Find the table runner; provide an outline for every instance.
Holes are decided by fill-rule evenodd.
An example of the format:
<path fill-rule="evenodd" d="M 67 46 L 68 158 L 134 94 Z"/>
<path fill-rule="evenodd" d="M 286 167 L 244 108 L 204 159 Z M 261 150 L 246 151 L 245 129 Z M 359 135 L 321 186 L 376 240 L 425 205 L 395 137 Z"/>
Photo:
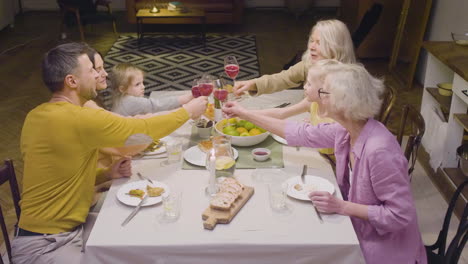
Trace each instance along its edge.
<path fill-rule="evenodd" d="M 236 162 L 236 169 L 243 169 L 266 168 L 284 168 L 283 156 L 283 152 L 282 145 L 276 141 L 270 136 L 268 136 L 267 139 L 260 143 L 253 146 L 246 147 L 232 146 L 238 150 L 239 156 Z M 261 162 L 255 161 L 252 156 L 251 151 L 256 148 L 267 148 L 271 150 L 271 155 L 269 159 L 265 161 Z M 199 137 L 194 125 L 191 132 L 190 141 L 188 147 L 189 148 L 198 144 L 203 139 Z M 203 167 L 190 164 L 184 158 L 182 166 L 182 169 L 187 170 L 194 170 L 196 169 L 203 170 L 207 168 Z"/>

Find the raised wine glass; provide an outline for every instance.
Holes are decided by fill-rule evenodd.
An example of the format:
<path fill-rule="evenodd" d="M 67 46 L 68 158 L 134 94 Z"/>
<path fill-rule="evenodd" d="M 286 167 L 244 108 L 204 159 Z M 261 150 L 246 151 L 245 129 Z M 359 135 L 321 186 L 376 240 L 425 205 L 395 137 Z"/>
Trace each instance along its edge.
<path fill-rule="evenodd" d="M 199 82 L 199 79 L 194 79 L 192 83 L 191 92 L 192 90 L 192 96 L 195 98 L 199 97 L 200 96 L 201 96 L 200 90 L 198 82 Z"/>
<path fill-rule="evenodd" d="M 239 65 L 235 56 L 233 56 L 229 55 L 231 56 L 226 56 L 224 59 L 224 68 L 226 73 L 233 81 L 235 84 L 235 80 L 239 72 Z"/>

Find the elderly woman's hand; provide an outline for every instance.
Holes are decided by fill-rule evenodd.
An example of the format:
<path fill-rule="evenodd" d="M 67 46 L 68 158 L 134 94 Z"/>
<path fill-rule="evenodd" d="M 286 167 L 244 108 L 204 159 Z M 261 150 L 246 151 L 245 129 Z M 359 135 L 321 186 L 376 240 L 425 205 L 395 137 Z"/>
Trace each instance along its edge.
<path fill-rule="evenodd" d="M 343 214 L 344 210 L 345 203 L 343 200 L 336 197 L 328 192 L 324 191 L 315 191 L 310 193 L 309 193 L 308 197 L 312 202 L 315 207 L 321 212 L 328 213 L 334 213 Z"/>
<path fill-rule="evenodd" d="M 236 96 L 240 96 L 247 92 L 254 87 L 255 83 L 253 80 L 247 80 L 245 81 L 236 81 L 234 86 L 233 88 L 233 92 Z"/>
<path fill-rule="evenodd" d="M 230 101 L 224 104 L 222 109 L 223 113 L 227 118 L 238 117 L 243 118 L 243 113 L 245 109 L 237 102 L 233 101 Z"/>

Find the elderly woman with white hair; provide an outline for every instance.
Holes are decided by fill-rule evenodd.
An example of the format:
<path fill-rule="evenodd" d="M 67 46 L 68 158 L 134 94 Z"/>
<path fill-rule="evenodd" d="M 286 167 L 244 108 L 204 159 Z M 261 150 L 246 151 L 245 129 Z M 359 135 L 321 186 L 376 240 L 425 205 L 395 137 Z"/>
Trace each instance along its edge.
<path fill-rule="evenodd" d="M 235 102 L 228 102 L 223 109 L 226 115 L 240 117 L 285 138 L 290 144 L 317 148 L 334 147 L 336 158 L 336 175 L 343 199 L 322 191 L 310 192 L 309 197 L 318 210 L 325 213 L 335 213 L 350 216 L 354 228 L 360 242 L 362 251 L 367 263 L 427 263 L 426 254 L 418 227 L 416 211 L 411 192 L 406 160 L 395 138 L 384 125 L 372 118 L 379 111 L 382 101 L 380 97 L 384 89 L 382 81 L 371 76 L 360 64 L 342 64 L 335 61 L 331 61 L 311 67 L 305 87 L 306 99 L 319 103 L 322 115 L 334 119 L 336 123 L 314 125 L 277 119 L 249 111 Z"/>

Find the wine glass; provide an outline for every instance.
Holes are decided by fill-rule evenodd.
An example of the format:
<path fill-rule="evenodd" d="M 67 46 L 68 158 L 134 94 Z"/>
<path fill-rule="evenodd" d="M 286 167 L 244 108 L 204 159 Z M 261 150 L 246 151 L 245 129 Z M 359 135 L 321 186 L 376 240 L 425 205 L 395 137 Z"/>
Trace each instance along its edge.
<path fill-rule="evenodd" d="M 239 65 L 235 56 L 226 56 L 224 59 L 224 68 L 226 73 L 233 81 L 235 84 L 235 80 L 239 72 Z"/>
<path fill-rule="evenodd" d="M 202 76 L 203 77 L 199 79 L 198 84 L 199 89 L 202 96 L 210 96 L 212 93 L 213 89 L 213 85 L 214 77 L 210 75 L 205 74 Z"/>
<path fill-rule="evenodd" d="M 198 81 L 199 81 L 198 79 L 194 79 L 192 82 L 192 88 L 191 86 L 192 96 L 195 98 L 199 97 L 200 95 L 201 97 L 200 87 L 199 89 Z"/>
<path fill-rule="evenodd" d="M 213 92 L 213 94 L 214 98 L 215 98 L 221 102 L 225 102 L 227 99 L 228 95 L 228 91 L 224 89 L 225 83 L 224 85 L 224 81 L 221 77 L 218 79 L 214 81 L 216 89 Z"/>

